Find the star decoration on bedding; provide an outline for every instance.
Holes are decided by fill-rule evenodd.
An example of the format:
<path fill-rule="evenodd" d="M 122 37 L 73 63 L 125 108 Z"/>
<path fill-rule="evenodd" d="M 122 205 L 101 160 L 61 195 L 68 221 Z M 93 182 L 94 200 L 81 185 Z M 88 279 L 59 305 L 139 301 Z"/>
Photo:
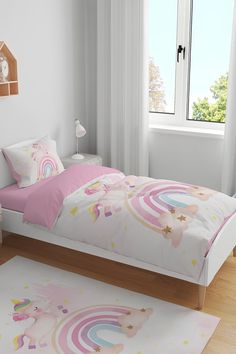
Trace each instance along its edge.
<path fill-rule="evenodd" d="M 166 227 L 161 230 L 164 232 L 167 236 L 167 234 L 172 232 L 172 228 L 167 225 Z"/>
<path fill-rule="evenodd" d="M 175 209 L 173 208 L 171 208 L 170 211 L 171 214 L 175 214 Z"/>
<path fill-rule="evenodd" d="M 186 221 L 186 217 L 183 215 L 180 216 L 176 218 L 181 221 Z"/>
<path fill-rule="evenodd" d="M 71 209 L 70 212 L 72 216 L 76 216 L 78 213 L 78 207 L 75 207 Z"/>
<path fill-rule="evenodd" d="M 112 248 L 113 250 L 116 249 L 116 243 L 114 242 L 112 242 Z"/>
<path fill-rule="evenodd" d="M 211 218 L 212 221 L 217 221 L 217 216 L 216 215 L 212 215 Z"/>
<path fill-rule="evenodd" d="M 189 343 L 189 341 L 188 340 L 184 340 L 183 343 L 184 345 L 188 345 Z"/>

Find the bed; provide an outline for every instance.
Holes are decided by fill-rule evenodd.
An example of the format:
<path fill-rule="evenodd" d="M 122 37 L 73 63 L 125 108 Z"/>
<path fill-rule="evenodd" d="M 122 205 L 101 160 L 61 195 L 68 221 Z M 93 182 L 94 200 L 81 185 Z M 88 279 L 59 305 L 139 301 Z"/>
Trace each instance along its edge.
<path fill-rule="evenodd" d="M 188 268 L 182 261 L 188 242 L 181 248 L 179 244 L 185 244 L 182 240 L 183 234 L 178 232 L 173 239 L 168 239 L 169 228 L 163 227 L 162 232 L 163 234 L 156 245 L 157 240 L 153 236 L 156 230 L 152 229 L 158 225 L 150 225 L 152 219 L 148 220 L 149 225 L 141 222 L 132 198 L 129 199 L 129 205 L 126 205 L 127 212 L 120 208 L 120 195 L 124 193 L 124 188 L 129 188 L 128 195 L 132 196 L 134 185 L 140 195 L 140 185 L 150 189 L 150 185 L 157 182 L 152 179 L 147 183 L 133 176 L 126 178 L 118 171 L 100 170 L 99 177 L 103 176 L 107 179 L 107 172 L 116 187 L 107 191 L 102 190 L 103 196 L 106 191 L 106 198 L 102 197 L 103 203 L 103 209 L 95 208 L 98 204 L 93 202 L 97 200 L 97 193 L 101 193 L 96 175 L 98 170 L 93 171 L 94 175 L 85 183 L 71 193 L 72 199 L 66 197 L 66 202 L 56 224 L 50 220 L 45 221 L 50 223 L 47 228 L 39 222 L 23 222 L 23 218 L 27 218 L 27 211 L 34 218 L 38 208 L 33 197 L 37 197 L 40 204 L 49 198 L 44 209 L 50 202 L 50 192 L 46 193 L 41 202 L 39 199 L 46 187 L 51 191 L 54 184 L 54 176 L 35 185 L 19 190 L 14 183 L 9 173 L 8 168 L 2 153 L 0 153 L 0 200 L 3 204 L 2 211 L 2 229 L 1 244 L 8 233 L 14 233 L 97 256 L 187 281 L 199 285 L 198 308 L 203 309 L 206 289 L 224 262 L 236 245 L 236 220 L 235 207 L 236 201 L 230 198 L 231 208 L 220 227 L 214 235 L 214 239 L 208 239 L 209 248 L 201 239 L 199 247 L 197 242 L 192 244 L 193 252 L 190 258 L 192 266 Z M 200 197 L 197 202 L 188 206 L 188 212 L 183 212 L 183 203 L 179 200 L 175 201 L 177 209 L 182 212 L 177 216 L 181 222 L 189 218 L 191 213 L 196 213 L 195 207 L 199 201 L 199 206 L 206 205 L 204 201 L 211 197 L 212 190 L 198 190 Z M 113 227 L 112 214 L 117 221 L 116 230 L 120 229 L 109 243 L 109 248 L 106 244 L 109 235 L 102 239 L 97 238 L 96 242 L 89 242 L 95 231 L 99 229 L 101 223 L 103 228 L 104 222 L 109 223 L 108 232 L 113 231 L 109 227 Z M 84 225 L 79 233 L 79 237 L 75 236 L 75 230 L 79 225 L 76 217 L 78 213 L 77 203 L 79 197 L 80 203 L 84 200 L 84 192 L 89 198 L 89 206 L 82 206 L 86 213 L 80 213 L 80 224 Z M 186 200 L 190 200 L 185 188 L 191 188 L 191 193 L 195 193 L 190 186 L 175 182 L 174 186 Z M 126 229 L 130 225 L 136 225 L 141 232 L 135 232 L 133 238 L 140 246 L 135 248 L 132 236 Z M 199 248 L 202 255 L 202 263 L 198 265 L 197 258 L 194 254 L 195 248 Z M 76 220 L 74 227 L 68 227 L 64 214 Z M 159 258 L 163 257 L 161 262 L 155 262 L 153 250 L 158 245 Z M 168 200 L 158 200 L 163 208 L 163 202 L 171 204 L 170 195 L 165 196 Z M 110 199 L 114 197 L 115 192 L 116 205 L 111 208 L 109 207 Z M 160 180 L 158 188 L 166 187 L 167 181 Z M 174 262 L 166 263 L 167 258 L 174 258 L 176 253 L 178 257 Z M 126 231 L 128 236 L 121 240 L 121 245 L 117 245 L 121 237 Z M 168 252 L 164 249 L 159 246 L 163 244 L 167 245 Z M 119 187 L 119 196 L 117 200 L 117 182 Z M 178 263 L 177 267 L 172 267 L 172 263 Z M 103 181 L 100 185 L 108 185 Z M 173 212 L 170 208 L 168 216 Z M 145 246 L 149 242 L 149 249 Z M 122 251 L 129 249 L 129 253 Z M 89 218 L 94 219 L 88 223 Z M 85 171 L 85 177 L 89 173 Z M 122 180 L 122 188 L 119 181 Z M 144 233 L 146 238 L 142 240 Z M 172 184 L 167 187 L 173 188 Z M 125 218 L 125 225 L 122 224 Z M 153 237 L 152 241 L 147 241 Z"/>

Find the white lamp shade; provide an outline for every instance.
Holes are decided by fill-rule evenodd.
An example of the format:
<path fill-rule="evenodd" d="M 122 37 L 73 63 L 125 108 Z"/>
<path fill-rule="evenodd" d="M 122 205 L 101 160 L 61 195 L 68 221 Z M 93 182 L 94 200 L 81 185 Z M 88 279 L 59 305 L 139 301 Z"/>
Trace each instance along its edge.
<path fill-rule="evenodd" d="M 78 138 L 83 137 L 86 133 L 86 132 L 85 128 L 81 125 L 79 120 L 77 120 L 75 121 L 76 129 L 76 137 Z"/>

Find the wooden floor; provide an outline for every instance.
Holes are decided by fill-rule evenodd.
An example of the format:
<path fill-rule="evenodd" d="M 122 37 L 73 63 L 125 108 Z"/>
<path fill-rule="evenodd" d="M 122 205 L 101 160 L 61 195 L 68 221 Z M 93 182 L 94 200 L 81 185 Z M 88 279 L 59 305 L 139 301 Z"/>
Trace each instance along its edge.
<path fill-rule="evenodd" d="M 87 255 L 71 250 L 67 250 L 61 247 L 48 244 L 38 241 L 19 236 L 8 236 L 4 241 L 4 245 L 0 250 L 0 265 L 16 255 L 24 256 L 51 265 L 70 271 L 82 274 L 102 281 L 126 288 L 191 308 L 195 308 L 197 303 L 197 286 L 183 281 L 171 278 L 110 261 Z M 210 286 L 207 290 L 204 312 L 221 317 L 221 321 L 215 333 L 204 352 L 204 354 L 236 354 L 236 258 L 230 256 L 225 263 Z"/>

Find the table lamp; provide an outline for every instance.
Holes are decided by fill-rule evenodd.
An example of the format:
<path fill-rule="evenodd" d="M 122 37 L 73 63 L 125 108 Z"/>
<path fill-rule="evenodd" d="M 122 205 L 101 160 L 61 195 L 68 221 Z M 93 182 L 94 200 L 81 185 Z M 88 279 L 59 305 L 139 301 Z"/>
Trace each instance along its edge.
<path fill-rule="evenodd" d="M 86 132 L 85 128 L 81 125 L 79 120 L 77 118 L 75 121 L 75 127 L 76 143 L 76 155 L 75 153 L 72 157 L 72 159 L 84 159 L 84 156 L 81 154 L 79 154 L 78 147 L 79 142 L 79 138 L 84 136 L 86 133 Z"/>

